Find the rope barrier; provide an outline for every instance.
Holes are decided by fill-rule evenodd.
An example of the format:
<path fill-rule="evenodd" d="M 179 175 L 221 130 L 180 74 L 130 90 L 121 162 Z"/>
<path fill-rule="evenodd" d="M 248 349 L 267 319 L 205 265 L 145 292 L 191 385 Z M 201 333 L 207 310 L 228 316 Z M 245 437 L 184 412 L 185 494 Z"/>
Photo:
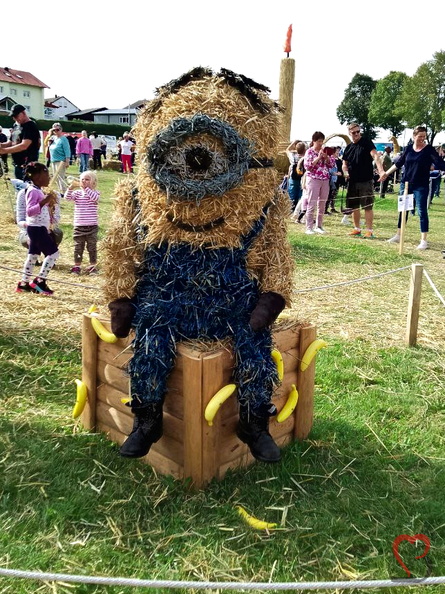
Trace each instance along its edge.
<path fill-rule="evenodd" d="M 439 299 L 445 307 L 445 300 L 440 293 L 434 284 L 432 280 L 426 270 L 424 268 L 423 272 L 425 276 L 430 284 L 434 292 Z"/>
<path fill-rule="evenodd" d="M 98 584 L 112 586 L 123 586 L 153 588 L 193 588 L 202 590 L 207 589 L 232 589 L 237 591 L 248 590 L 260 590 L 269 591 L 278 590 L 283 591 L 287 590 L 350 589 L 362 588 L 364 589 L 385 588 L 400 586 L 436 585 L 445 583 L 445 576 L 421 578 L 376 580 L 348 581 L 304 582 L 228 582 L 194 581 L 153 580 L 116 577 L 86 576 L 55 573 L 13 570 L 0 568 L 0 576 L 17 578 L 34 579 L 44 581 L 54 581 L 89 584 Z"/>
<path fill-rule="evenodd" d="M 397 272 L 411 268 L 411 264 L 407 266 L 364 277 L 347 281 L 305 289 L 297 290 L 293 291 L 293 294 L 297 294 L 342 286 L 363 282 L 387 275 L 397 273 Z M 52 276 L 51 279 L 52 282 L 86 289 L 101 290 L 99 287 L 97 287 L 59 280 Z M 0 265 L 0 269 L 3 269 L 21 274 L 21 270 L 11 268 L 6 266 Z"/>
<path fill-rule="evenodd" d="M 305 289 L 297 290 L 293 291 L 293 294 L 297 294 L 332 288 L 334 287 L 343 286 L 349 285 L 370 280 L 394 273 L 411 268 L 411 265 L 406 266 L 376 274 L 347 281 L 326 285 Z"/>
<path fill-rule="evenodd" d="M 99 291 L 103 289 L 99 287 L 92 286 L 60 280 L 51 276 L 51 282 L 62 284 L 85 289 L 91 289 Z M 14 272 L 18 274 L 22 274 L 22 270 L 14 269 L 6 266 L 0 265 L 0 269 L 2 269 Z"/>

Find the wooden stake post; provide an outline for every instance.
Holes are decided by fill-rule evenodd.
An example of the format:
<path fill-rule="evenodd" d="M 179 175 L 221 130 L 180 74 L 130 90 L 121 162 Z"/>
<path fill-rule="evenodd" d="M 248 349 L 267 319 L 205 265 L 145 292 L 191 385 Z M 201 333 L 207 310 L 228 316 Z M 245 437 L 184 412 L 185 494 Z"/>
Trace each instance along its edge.
<path fill-rule="evenodd" d="M 411 271 L 411 278 L 409 295 L 408 312 L 407 320 L 406 337 L 405 341 L 408 346 L 415 346 L 417 341 L 418 324 L 420 308 L 421 289 L 423 273 L 423 265 L 419 264 L 413 264 Z"/>
<path fill-rule="evenodd" d="M 227 470 L 246 466 L 254 461 L 247 446 L 238 439 L 235 433 L 238 417 L 236 393 L 226 401 L 216 415 L 212 427 L 205 421 L 204 412 L 208 403 L 218 390 L 232 381 L 233 356 L 230 350 L 219 347 L 203 351 L 184 344 L 178 344 L 175 367 L 169 377 L 164 408 L 164 435 L 142 460 L 162 474 L 168 474 L 180 479 L 189 478 L 194 488 L 201 488 L 214 478 L 222 479 Z M 122 444 L 132 429 L 133 417 L 130 409 L 121 400 L 129 397 L 129 379 L 123 370 L 132 355 L 131 338 L 120 339 L 113 345 L 98 339 L 91 325 L 90 316 L 85 313 L 83 331 L 83 378 L 88 388 L 88 403 L 82 415 L 82 423 L 88 429 L 104 432 L 112 441 Z M 270 432 L 280 447 L 296 439 L 306 439 L 312 427 L 315 366 L 315 359 L 303 373 L 300 369 L 300 362 L 307 347 L 316 337 L 315 326 L 295 322 L 274 330 L 274 342 L 283 357 L 284 375 L 281 385 L 274 394 L 273 402 L 280 411 L 287 400 L 292 384 L 296 384 L 299 395 L 297 407 L 293 414 L 282 423 L 278 423 L 275 417 L 270 420 Z M 110 327 L 109 320 L 100 319 L 106 328 Z"/>

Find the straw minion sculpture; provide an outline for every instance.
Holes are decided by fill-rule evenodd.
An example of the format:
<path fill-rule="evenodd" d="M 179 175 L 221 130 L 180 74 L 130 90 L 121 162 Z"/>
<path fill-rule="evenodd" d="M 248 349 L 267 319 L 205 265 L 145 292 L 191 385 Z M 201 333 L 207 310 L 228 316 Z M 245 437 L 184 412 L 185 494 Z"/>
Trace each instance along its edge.
<path fill-rule="evenodd" d="M 134 327 L 133 356 L 128 365 L 131 388 L 131 407 L 135 417 L 133 430 L 119 452 L 126 457 L 143 457 L 162 435 L 162 412 L 168 376 L 174 365 L 177 340 L 231 340 L 235 357 L 233 380 L 237 386 L 239 406 L 238 437 L 247 444 L 255 458 L 267 462 L 280 461 L 280 451 L 269 432 L 269 418 L 277 412 L 271 401 L 278 378 L 271 355 L 272 343 L 270 326 L 290 300 L 293 270 L 285 223 L 290 202 L 278 189 L 277 173 L 271 160 L 276 153 L 280 126 L 280 108 L 270 97 L 267 88 L 242 75 L 223 69 L 216 74 L 205 68 L 196 68 L 158 89 L 155 97 L 140 114 L 133 132 L 138 148 L 139 167 L 135 180 L 120 183 L 112 225 L 105 242 L 106 299 L 109 303 L 113 333 L 124 338 Z"/>

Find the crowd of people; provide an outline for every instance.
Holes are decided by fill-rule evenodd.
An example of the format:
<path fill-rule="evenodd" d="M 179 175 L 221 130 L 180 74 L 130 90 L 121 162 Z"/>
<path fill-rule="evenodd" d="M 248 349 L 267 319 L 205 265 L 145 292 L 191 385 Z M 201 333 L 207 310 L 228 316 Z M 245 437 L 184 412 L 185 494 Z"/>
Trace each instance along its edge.
<path fill-rule="evenodd" d="M 74 214 L 73 229 L 74 251 L 72 273 L 80 274 L 84 251 L 88 251 L 89 265 L 84 272 L 91 274 L 97 274 L 98 208 L 100 196 L 97 186 L 97 176 L 95 170 L 89 170 L 90 158 L 94 159 L 92 167 L 101 168 L 101 157 L 104 143 L 95 132 L 90 138 L 84 130 L 78 139 L 75 135 L 64 135 L 61 123 L 54 124 L 45 139 L 43 148 L 47 159 L 46 165 L 38 161 L 41 142 L 37 125 L 28 116 L 23 105 L 15 105 L 10 114 L 15 121 L 8 140 L 6 135 L 0 136 L 0 153 L 4 169 L 8 169 L 7 155 L 12 154 L 15 179 L 11 180 L 16 192 L 16 221 L 19 228 L 19 240 L 28 250 L 16 291 L 22 293 L 54 294 L 47 284 L 47 279 L 59 256 L 59 247 L 63 234 L 58 225 L 60 220 L 60 202 L 62 198 L 74 202 Z M 66 181 L 66 168 L 79 160 L 80 178 Z M 34 277 L 35 265 L 41 265 L 38 274 Z M 99 141 L 101 155 L 98 154 Z M 42 253 L 44 259 L 39 263 Z"/>
<path fill-rule="evenodd" d="M 74 243 L 72 274 L 80 274 L 84 251 L 88 251 L 89 263 L 85 273 L 97 274 L 98 205 L 100 198 L 95 170 L 102 168 L 102 156 L 106 156 L 106 142 L 96 132 L 65 135 L 61 123 L 55 123 L 45 137 L 43 149 L 47 160 L 46 165 L 38 162 L 40 147 L 40 134 L 36 124 L 29 117 L 23 105 L 15 105 L 10 114 L 15 122 L 8 140 L 0 127 L 0 153 L 3 170 L 8 170 L 7 155 L 12 155 L 17 193 L 16 213 L 20 242 L 28 248 L 21 279 L 16 288 L 16 292 L 32 292 L 50 295 L 54 292 L 47 285 L 47 278 L 59 255 L 58 247 L 63 235 L 59 228 L 61 197 L 74 203 L 73 239 Z M 374 239 L 373 217 L 374 197 L 377 189 L 381 198 L 385 197 L 393 172 L 400 175 L 400 194 L 407 187 L 413 195 L 415 208 L 419 216 L 421 238 L 417 249 L 428 249 L 427 236 L 429 229 L 428 208 L 434 197 L 439 195 L 441 178 L 445 168 L 444 152 L 427 144 L 427 129 L 419 125 L 413 131 L 413 140 L 397 158 L 391 157 L 391 147 L 386 147 L 382 156 L 378 153 L 373 142 L 362 135 L 360 127 L 357 123 L 350 123 L 348 129 L 351 141 L 345 148 L 325 146 L 325 134 L 315 131 L 308 147 L 302 140 L 293 141 L 286 150 L 289 161 L 289 170 L 281 187 L 287 189 L 292 206 L 292 222 L 299 223 L 305 222 L 305 233 L 310 235 L 327 233 L 323 225 L 324 217 L 339 213 L 343 214 L 342 223 L 353 224 L 350 236 Z M 117 141 L 118 157 L 122 164 L 121 172 L 127 174 L 133 172 L 135 153 L 135 140 L 127 132 Z M 75 163 L 79 165 L 80 179 L 66 180 L 66 168 Z M 346 192 L 345 208 L 337 210 L 336 201 L 339 190 L 345 188 Z M 396 234 L 387 241 L 399 244 L 402 217 L 400 212 Z M 33 278 L 33 269 L 42 253 L 43 257 L 39 274 Z M 365 229 L 361 225 L 362 210 L 364 214 Z M 50 185 L 50 168 L 52 172 L 52 181 Z"/>
<path fill-rule="evenodd" d="M 439 195 L 441 178 L 445 168 L 445 157 L 441 146 L 437 149 L 427 143 L 427 129 L 423 126 L 417 126 L 413 132 L 413 140 L 400 155 L 391 156 L 391 147 L 385 147 L 383 155 L 379 154 L 373 142 L 362 134 L 360 126 L 356 122 L 347 125 L 351 141 L 345 148 L 325 146 L 325 135 L 319 131 L 314 132 L 309 147 L 302 141 L 293 141 L 286 150 L 289 161 L 289 170 L 281 187 L 287 187 L 293 210 L 292 220 L 298 224 L 305 220 L 306 235 L 323 234 L 327 233 L 323 225 L 324 216 L 339 212 L 334 208 L 339 188 L 346 187 L 346 197 L 342 223 L 349 224 L 352 218 L 353 228 L 349 234 L 354 237 L 374 238 L 374 203 L 376 190 L 381 198 L 385 198 L 393 172 L 400 176 L 400 194 L 404 194 L 405 184 L 413 195 L 414 209 L 418 211 L 420 226 L 420 241 L 416 249 L 423 250 L 428 249 L 427 236 L 429 229 L 428 208 L 434 197 Z M 400 242 L 401 215 L 399 215 L 398 232 L 387 241 L 394 243 Z M 361 226 L 362 210 L 364 214 L 365 229 Z"/>

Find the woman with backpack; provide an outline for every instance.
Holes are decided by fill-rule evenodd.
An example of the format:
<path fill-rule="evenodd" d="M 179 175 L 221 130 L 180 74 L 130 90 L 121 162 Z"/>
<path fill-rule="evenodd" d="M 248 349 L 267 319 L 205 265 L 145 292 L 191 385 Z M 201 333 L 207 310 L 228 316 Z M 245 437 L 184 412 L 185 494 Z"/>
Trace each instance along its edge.
<path fill-rule="evenodd" d="M 288 175 L 288 192 L 292 205 L 292 210 L 295 209 L 302 195 L 301 179 L 304 172 L 304 168 L 302 168 L 302 160 L 306 151 L 306 146 L 304 142 L 295 140 L 287 147 L 286 152 L 290 163 Z M 301 160 L 300 168 L 297 166 Z"/>

